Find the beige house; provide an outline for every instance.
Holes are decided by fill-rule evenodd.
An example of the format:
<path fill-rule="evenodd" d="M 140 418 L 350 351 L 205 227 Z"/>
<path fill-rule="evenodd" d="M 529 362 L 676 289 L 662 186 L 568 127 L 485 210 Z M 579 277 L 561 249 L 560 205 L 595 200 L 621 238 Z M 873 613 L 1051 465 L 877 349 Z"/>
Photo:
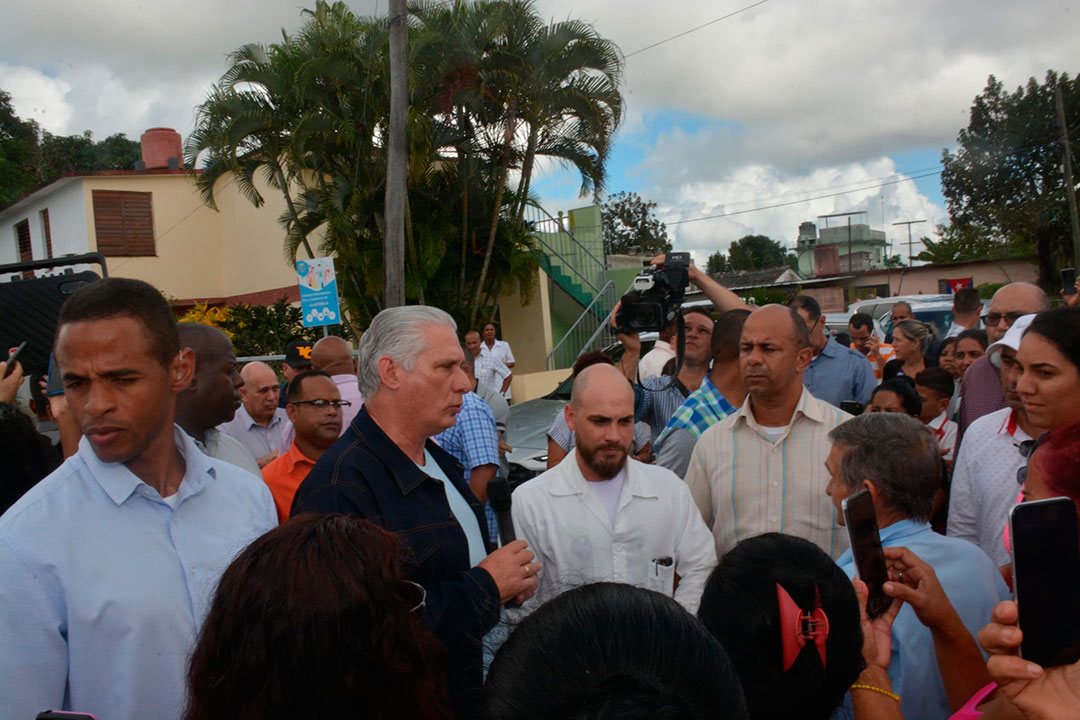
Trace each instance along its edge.
<path fill-rule="evenodd" d="M 180 135 L 173 130 L 158 128 L 144 133 L 142 169 L 73 173 L 40 186 L 0 211 L 0 264 L 93 252 L 105 255 L 109 274 L 148 281 L 183 306 L 199 302 L 268 304 L 284 296 L 293 301 L 299 299 L 294 266 L 283 258 L 283 230 L 277 220 L 286 207 L 279 192 L 260 186 L 266 204 L 257 209 L 241 194 L 230 177 L 219 180 L 215 193 L 218 212 L 205 205 L 188 172 L 180 166 Z"/>

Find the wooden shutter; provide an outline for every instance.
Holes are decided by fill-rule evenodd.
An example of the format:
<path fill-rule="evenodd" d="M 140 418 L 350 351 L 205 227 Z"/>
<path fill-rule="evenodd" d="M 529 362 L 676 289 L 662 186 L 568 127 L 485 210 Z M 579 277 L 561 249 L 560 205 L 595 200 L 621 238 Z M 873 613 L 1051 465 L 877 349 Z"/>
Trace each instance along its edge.
<path fill-rule="evenodd" d="M 45 241 L 46 251 L 47 258 L 53 258 L 53 251 L 51 241 L 51 233 L 48 208 L 47 208 L 40 211 L 41 222 Z"/>
<path fill-rule="evenodd" d="M 29 220 L 24 220 L 14 225 L 20 262 L 27 262 L 33 259 L 32 252 L 31 237 L 29 224 Z M 22 271 L 23 278 L 29 278 L 33 277 L 33 271 Z"/>
<path fill-rule="evenodd" d="M 103 191 L 93 190 L 94 217 L 98 251 L 107 256 L 152 256 L 156 255 L 154 239 L 151 199 L 151 193 L 137 192 Z"/>

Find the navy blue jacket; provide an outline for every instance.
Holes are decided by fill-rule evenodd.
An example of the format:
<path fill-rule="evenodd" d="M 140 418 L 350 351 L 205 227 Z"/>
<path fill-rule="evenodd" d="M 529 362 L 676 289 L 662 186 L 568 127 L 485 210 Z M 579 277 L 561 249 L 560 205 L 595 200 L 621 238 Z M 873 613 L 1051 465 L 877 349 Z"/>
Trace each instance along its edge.
<path fill-rule="evenodd" d="M 486 570 L 471 567 L 466 536 L 450 509 L 442 483 L 428 476 L 381 430 L 363 406 L 344 434 L 322 455 L 298 489 L 290 513 L 291 517 L 304 512 L 342 513 L 360 516 L 397 535 L 403 544 L 405 576 L 427 589 L 425 623 L 447 648 L 446 669 L 450 701 L 458 717 L 467 718 L 475 715 L 482 686 L 482 638 L 499 620 L 500 600 L 497 585 Z M 481 530 L 487 527 L 483 508 L 464 481 L 462 465 L 429 439 L 425 446 L 445 474 L 471 506 Z"/>

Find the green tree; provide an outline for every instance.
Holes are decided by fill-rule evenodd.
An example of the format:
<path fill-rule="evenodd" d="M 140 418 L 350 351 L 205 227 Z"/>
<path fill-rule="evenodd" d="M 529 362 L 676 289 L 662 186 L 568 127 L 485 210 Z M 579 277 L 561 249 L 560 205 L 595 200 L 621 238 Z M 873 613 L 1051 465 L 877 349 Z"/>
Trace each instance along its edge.
<path fill-rule="evenodd" d="M 10 94 L 0 89 L 0 207 L 5 206 L 32 187 L 35 183 L 34 166 L 37 149 L 37 125 L 31 121 L 24 121 L 16 115 L 12 106 Z"/>
<path fill-rule="evenodd" d="M 721 251 L 717 250 L 710 254 L 707 260 L 706 268 L 707 274 L 714 275 L 721 273 L 730 271 L 731 268 L 726 255 Z"/>
<path fill-rule="evenodd" d="M 782 244 L 763 235 L 746 235 L 732 243 L 728 251 L 729 262 L 732 270 L 753 270 L 769 268 L 784 265 L 790 265 L 787 251 Z"/>
<path fill-rule="evenodd" d="M 664 223 L 660 222 L 655 215 L 656 202 L 643 200 L 637 193 L 624 191 L 612 195 L 601 205 L 602 223 L 602 230 L 606 251 L 610 253 L 626 253 L 635 248 L 646 254 L 657 254 L 666 252 L 672 249 Z"/>
<path fill-rule="evenodd" d="M 480 312 L 493 315 L 498 297 L 515 287 L 527 296 L 534 282 L 533 243 L 519 212 L 527 201 L 530 169 L 521 167 L 525 157 L 545 155 L 568 161 L 582 173 L 584 187 L 601 189 L 607 148 L 621 112 L 608 95 L 621 67 L 605 72 L 594 68 L 597 53 L 605 49 L 617 60 L 617 52 L 569 21 L 544 27 L 531 3 L 518 0 L 479 0 L 475 2 L 415 3 L 410 7 L 410 112 L 407 125 L 406 300 L 440 305 L 465 325 Z M 298 247 L 319 242 L 320 253 L 337 255 L 347 313 L 359 329 L 381 307 L 383 215 L 386 167 L 385 147 L 389 106 L 386 19 L 357 17 L 345 3 L 317 1 L 299 30 L 268 46 L 248 45 L 230 54 L 228 69 L 198 110 L 196 127 L 184 149 L 189 165 L 205 159 L 206 169 L 196 180 L 209 204 L 221 179 L 231 177 L 254 204 L 262 203 L 259 186 L 282 193 L 288 207 L 282 218 L 285 254 L 291 261 Z M 511 170 L 522 170 L 517 190 L 507 186 Z M 534 126 L 536 141 L 530 154 L 528 141 Z"/>
<path fill-rule="evenodd" d="M 1034 249 L 1038 260 L 1041 284 L 1046 290 L 1055 286 L 1055 271 L 1063 262 L 1071 264 L 1070 226 L 1062 168 L 1063 157 L 1054 101 L 1054 89 L 1060 87 L 1063 93 L 1067 126 L 1074 129 L 1080 121 L 1080 82 L 1049 70 L 1042 85 L 1034 78 L 1010 94 L 992 74 L 983 93 L 974 99 L 967 127 L 959 132 L 956 152 L 943 151 L 942 187 L 951 221 L 941 238 L 946 249 L 933 249 L 930 253 L 954 251 L 956 257 L 1006 257 L 1029 254 Z M 1078 159 L 1074 146 L 1072 162 L 1076 165 Z"/>

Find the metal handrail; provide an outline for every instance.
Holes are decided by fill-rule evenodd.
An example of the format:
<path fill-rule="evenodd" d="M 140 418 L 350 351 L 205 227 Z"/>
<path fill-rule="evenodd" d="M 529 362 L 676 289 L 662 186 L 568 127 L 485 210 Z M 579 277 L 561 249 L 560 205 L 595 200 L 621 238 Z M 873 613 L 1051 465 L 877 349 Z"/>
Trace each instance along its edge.
<path fill-rule="evenodd" d="M 552 255 L 559 258 L 562 262 L 560 266 L 564 271 L 573 272 L 587 288 L 595 294 L 600 293 L 595 285 L 562 254 L 539 236 L 534 236 L 540 244 L 545 248 L 546 254 Z M 576 240 L 574 241 L 584 250 L 588 251 L 582 246 Z"/>
<path fill-rule="evenodd" d="M 569 235 L 580 247 L 588 255 L 597 263 L 602 267 L 606 269 L 606 261 L 596 257 L 590 250 L 578 241 L 571 231 L 563 227 L 560 219 L 552 217 L 543 207 L 535 204 L 534 208 L 545 215 L 550 220 L 558 225 L 561 231 Z"/>
<path fill-rule="evenodd" d="M 602 302 L 609 287 L 614 288 L 614 283 L 609 280 L 585 309 L 585 310 L 566 332 L 548 355 L 547 360 L 549 367 L 553 362 L 556 354 L 562 346 L 573 334 L 586 317 L 594 317 L 591 312 L 594 306 Z M 610 312 L 605 316 L 610 318 Z"/>

